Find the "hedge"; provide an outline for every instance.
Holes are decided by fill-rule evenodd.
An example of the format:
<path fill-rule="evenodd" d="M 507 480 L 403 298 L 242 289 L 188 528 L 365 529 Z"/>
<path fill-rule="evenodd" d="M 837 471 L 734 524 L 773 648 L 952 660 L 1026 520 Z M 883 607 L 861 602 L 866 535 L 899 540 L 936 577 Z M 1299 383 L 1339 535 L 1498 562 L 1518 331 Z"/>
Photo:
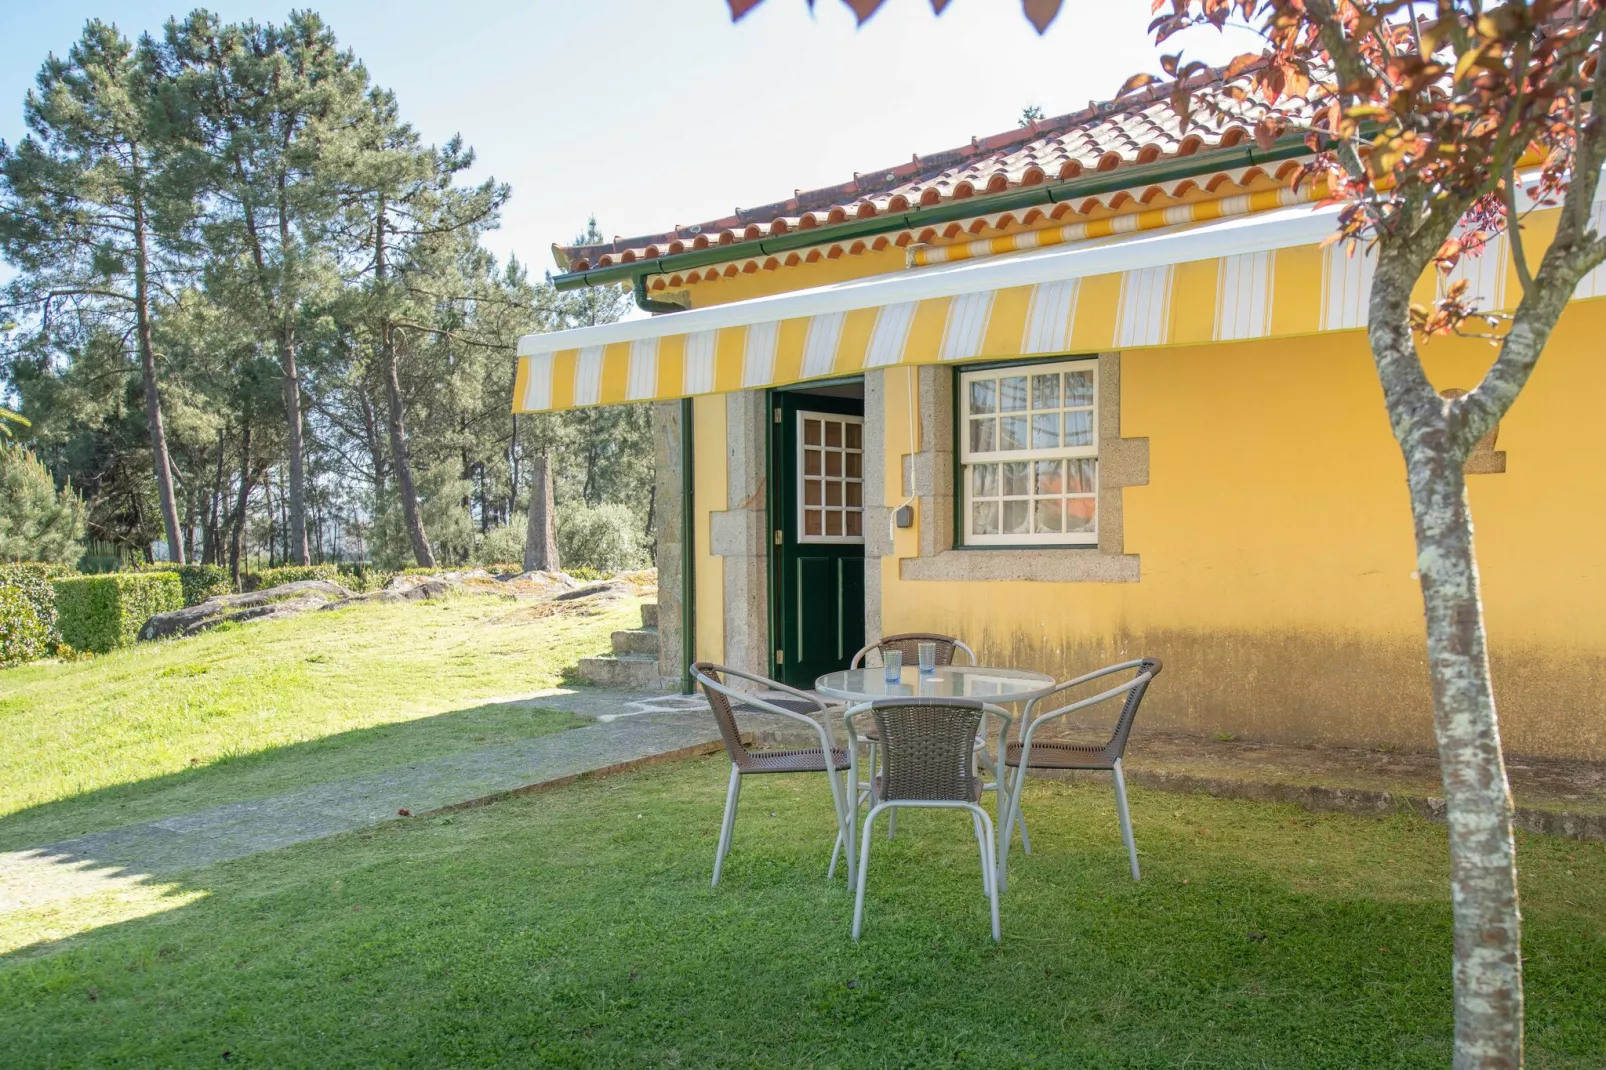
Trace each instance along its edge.
<path fill-rule="evenodd" d="M 216 565 L 192 564 L 180 564 L 169 562 L 156 562 L 145 566 L 140 571 L 167 571 L 178 575 L 181 584 L 185 606 L 195 606 L 211 597 L 234 593 L 234 586 L 229 569 Z"/>
<path fill-rule="evenodd" d="M 182 585 L 179 576 L 170 571 L 148 571 L 68 578 L 55 581 L 54 588 L 61 639 L 75 649 L 101 653 L 133 644 L 144 623 L 155 614 L 182 608 L 184 602 Z"/>
<path fill-rule="evenodd" d="M 4 599 L 0 613 L 0 665 L 13 665 L 53 654 L 60 641 L 52 579 L 72 575 L 73 571 L 69 566 L 54 564 L 26 563 L 0 565 L 0 599 Z"/>
<path fill-rule="evenodd" d="M 396 573 L 392 571 L 379 569 L 369 563 L 350 563 L 338 565 L 338 583 L 352 591 L 361 593 L 382 590 Z"/>
<path fill-rule="evenodd" d="M 247 591 L 263 590 L 293 582 L 313 580 L 322 580 L 339 583 L 339 575 L 337 566 L 332 564 L 301 566 L 284 566 L 247 573 L 244 578 L 244 586 Z"/>

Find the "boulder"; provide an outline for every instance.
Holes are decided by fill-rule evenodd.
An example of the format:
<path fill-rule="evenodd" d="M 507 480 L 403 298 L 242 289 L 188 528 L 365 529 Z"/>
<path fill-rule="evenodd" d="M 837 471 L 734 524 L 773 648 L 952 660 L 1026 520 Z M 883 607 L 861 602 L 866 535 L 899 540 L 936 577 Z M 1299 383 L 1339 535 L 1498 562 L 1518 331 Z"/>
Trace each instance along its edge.
<path fill-rule="evenodd" d="M 196 605 L 153 616 L 142 627 L 137 639 L 144 641 L 195 634 L 225 622 L 273 619 L 325 608 L 351 600 L 352 592 L 333 582 L 322 580 L 295 581 L 260 591 L 216 596 Z"/>

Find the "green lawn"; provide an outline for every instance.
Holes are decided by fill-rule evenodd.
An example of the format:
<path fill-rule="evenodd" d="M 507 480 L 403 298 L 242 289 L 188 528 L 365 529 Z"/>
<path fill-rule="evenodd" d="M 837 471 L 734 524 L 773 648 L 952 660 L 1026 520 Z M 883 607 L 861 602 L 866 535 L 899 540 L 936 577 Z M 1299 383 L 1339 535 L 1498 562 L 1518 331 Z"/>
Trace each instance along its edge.
<path fill-rule="evenodd" d="M 0 1028 L 7 1066 L 681 1066 L 1446 1067 L 1452 1022 L 1444 829 L 1412 818 L 1366 819 L 1235 801 L 1134 791 L 1133 809 L 1146 877 L 1130 882 L 1108 790 L 1089 785 L 1038 783 L 1028 798 L 1036 855 L 1014 855 L 1001 948 L 991 944 L 968 820 L 948 813 L 906 814 L 896 842 L 875 841 L 864 943 L 849 941 L 851 900 L 844 883 L 823 880 L 832 827 L 826 792 L 817 777 L 756 777 L 748 785 L 723 885 L 707 886 L 728 765 L 707 757 L 443 816 L 415 819 L 199 870 L 150 905 L 151 914 L 0 956 Z M 1598 845 L 1529 836 L 1522 845 L 1531 1067 L 1606 1066 L 1606 850 Z M 13 919 L 13 946 L 50 927 L 42 917 Z"/>
<path fill-rule="evenodd" d="M 594 615 L 535 615 L 542 609 L 485 596 L 464 595 L 438 601 L 364 606 L 224 628 L 194 638 L 135 647 L 83 662 L 27 666 L 0 673 L 0 851 L 15 850 L 90 831 L 187 812 L 438 755 L 551 732 L 579 723 L 572 715 L 497 701 L 561 684 L 561 674 L 582 656 L 607 651 L 609 632 L 640 620 L 634 601 Z"/>

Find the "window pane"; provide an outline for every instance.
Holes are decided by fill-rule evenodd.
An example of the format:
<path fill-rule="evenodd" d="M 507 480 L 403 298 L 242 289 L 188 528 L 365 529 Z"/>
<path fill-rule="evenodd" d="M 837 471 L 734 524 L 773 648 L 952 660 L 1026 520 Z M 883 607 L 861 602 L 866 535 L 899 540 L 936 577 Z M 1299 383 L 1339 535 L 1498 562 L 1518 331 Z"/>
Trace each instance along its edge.
<path fill-rule="evenodd" d="M 1095 489 L 1096 460 L 1091 458 L 1081 458 L 1067 461 L 1067 484 L 1065 488 L 1067 493 L 1092 493 Z"/>
<path fill-rule="evenodd" d="M 1035 501 L 1035 531 L 1045 533 L 1061 533 L 1063 526 L 1063 505 L 1061 499 L 1052 498 Z"/>
<path fill-rule="evenodd" d="M 1032 419 L 1032 447 L 1036 449 L 1051 448 L 1059 446 L 1059 432 L 1060 416 L 1056 413 L 1034 415 Z"/>
<path fill-rule="evenodd" d="M 1005 411 L 1012 411 L 1023 410 L 1027 408 L 1027 377 L 1023 376 L 1005 377 L 999 381 L 1000 387 L 1000 408 Z"/>
<path fill-rule="evenodd" d="M 1032 407 L 1036 409 L 1059 409 L 1060 378 L 1058 374 L 1033 376 L 1032 389 L 1033 396 Z"/>
<path fill-rule="evenodd" d="M 999 450 L 1017 450 L 1027 448 L 1027 418 L 1022 416 L 1000 418 L 1000 437 Z"/>
<path fill-rule="evenodd" d="M 835 421 L 825 423 L 825 445 L 832 447 L 842 447 L 842 424 Z"/>
<path fill-rule="evenodd" d="M 1064 461 L 1036 461 L 1036 494 L 1058 496 L 1064 492 Z"/>
<path fill-rule="evenodd" d="M 862 449 L 862 425 L 855 423 L 850 423 L 845 425 L 846 437 L 846 445 L 851 449 Z"/>
<path fill-rule="evenodd" d="M 842 512 L 838 510 L 827 510 L 825 514 L 825 535 L 830 536 L 840 536 L 842 532 Z"/>
<path fill-rule="evenodd" d="M 1094 526 L 1095 502 L 1094 498 L 1072 498 L 1066 500 L 1066 532 L 1091 532 Z"/>
<path fill-rule="evenodd" d="M 1003 518 L 1002 529 L 1004 534 L 1029 534 L 1029 521 L 1031 509 L 1031 502 L 1023 500 L 1016 500 L 1003 502 Z"/>
<path fill-rule="evenodd" d="M 828 481 L 825 486 L 825 504 L 832 506 L 841 506 L 843 502 L 843 484 L 838 481 Z"/>
<path fill-rule="evenodd" d="M 807 449 L 804 453 L 804 475 L 819 475 L 821 471 L 821 455 L 819 450 Z"/>
<path fill-rule="evenodd" d="M 1092 412 L 1088 410 L 1067 412 L 1064 415 L 1064 443 L 1067 447 L 1078 446 L 1088 446 L 1093 444 L 1093 427 Z"/>
<path fill-rule="evenodd" d="M 992 418 L 973 418 L 970 422 L 970 447 L 972 452 L 993 452 L 996 448 L 996 420 Z"/>
<path fill-rule="evenodd" d="M 821 426 L 820 421 L 810 419 L 804 421 L 804 442 L 808 445 L 819 445 L 821 441 Z"/>
<path fill-rule="evenodd" d="M 996 411 L 997 404 L 996 381 L 989 379 L 973 380 L 969 383 L 970 412 L 974 414 L 992 413 Z"/>
<path fill-rule="evenodd" d="M 804 518 L 804 535 L 819 536 L 822 532 L 822 526 L 821 511 L 817 509 L 810 509 L 805 511 Z"/>
<path fill-rule="evenodd" d="M 846 534 L 850 536 L 862 536 L 862 514 L 854 509 L 847 512 L 845 519 L 846 523 Z"/>
<path fill-rule="evenodd" d="M 862 506 L 862 484 L 857 482 L 850 482 L 846 484 L 846 504 L 852 507 L 857 507 Z"/>
<path fill-rule="evenodd" d="M 1030 464 L 1025 462 L 1003 463 L 1002 493 L 1006 496 L 1024 496 L 1030 493 L 1029 482 Z"/>
<path fill-rule="evenodd" d="M 809 479 L 804 481 L 804 501 L 806 505 L 816 506 L 821 504 L 821 481 L 817 479 Z"/>
<path fill-rule="evenodd" d="M 1092 372 L 1088 370 L 1065 372 L 1064 404 L 1068 407 L 1092 405 L 1094 398 Z"/>
<path fill-rule="evenodd" d="M 825 459 L 825 475 L 839 478 L 842 474 L 842 453 L 835 451 L 826 451 L 824 455 Z"/>
<path fill-rule="evenodd" d="M 998 495 L 998 465 L 985 465 L 971 466 L 971 492 L 974 497 L 994 497 Z"/>
<path fill-rule="evenodd" d="M 972 503 L 972 531 L 979 535 L 998 534 L 998 521 L 999 503 L 994 501 Z"/>
<path fill-rule="evenodd" d="M 846 475 L 853 478 L 862 478 L 863 456 L 861 453 L 848 453 L 846 456 Z"/>

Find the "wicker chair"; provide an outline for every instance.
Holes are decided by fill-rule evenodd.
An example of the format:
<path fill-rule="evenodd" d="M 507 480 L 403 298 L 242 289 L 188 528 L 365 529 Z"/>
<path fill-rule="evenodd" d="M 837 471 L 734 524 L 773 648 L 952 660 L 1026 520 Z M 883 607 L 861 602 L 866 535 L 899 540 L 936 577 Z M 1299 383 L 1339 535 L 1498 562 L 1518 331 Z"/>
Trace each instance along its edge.
<path fill-rule="evenodd" d="M 846 785 L 839 784 L 837 773 L 847 773 L 851 763 L 841 748 L 833 746 L 824 715 L 834 707 L 801 691 L 766 678 L 702 661 L 691 666 L 693 675 L 706 693 L 732 766 L 711 884 L 719 884 L 723 863 L 731 848 L 742 777 L 755 774 L 815 772 L 827 773 L 838 828 L 827 876 L 834 879 L 839 851 L 847 847 L 848 881 L 854 878 L 854 862 L 850 846 L 852 821 Z M 818 732 L 820 747 L 800 750 L 750 750 L 742 740 L 735 713 L 780 716 L 807 724 Z M 733 677 L 761 687 L 766 694 L 737 691 L 726 682 Z"/>
<path fill-rule="evenodd" d="M 1033 717 L 1034 707 L 1047 698 L 1028 704 L 1020 741 L 1002 748 L 1004 771 L 1015 770 L 1015 780 L 1008 794 L 1010 801 L 1002 835 L 1001 880 L 1007 886 L 1007 855 L 1015 827 L 1019 824 L 1025 853 L 1032 853 L 1021 806 L 1021 798 L 1027 769 L 1082 770 L 1109 770 L 1113 775 L 1119 819 L 1134 881 L 1141 877 L 1126 795 L 1122 765 L 1124 751 L 1133 723 L 1149 684 L 1163 669 L 1159 659 L 1141 658 L 1113 665 L 1060 684 L 1049 698 L 1064 691 L 1122 671 L 1133 671 L 1132 679 L 1100 693 Z M 1110 739 L 1102 744 L 1086 744 L 1034 738 L 1044 724 L 1124 696 L 1124 703 Z"/>
<path fill-rule="evenodd" d="M 872 805 L 863 825 L 862 839 L 850 824 L 849 855 L 853 853 L 855 838 L 860 838 L 852 935 L 856 942 L 861 936 L 872 823 L 883 810 L 911 807 L 968 809 L 980 852 L 984 893 L 989 897 L 993 940 L 1000 941 L 997 871 L 997 847 L 992 819 L 980 805 L 983 783 L 975 771 L 975 740 L 987 713 L 997 717 L 999 726 L 998 745 L 1003 748 L 1012 717 L 1002 708 L 971 699 L 931 698 L 921 700 L 893 698 L 857 705 L 845 717 L 849 741 L 850 783 L 857 783 L 859 736 L 855 722 L 862 719 L 874 724 L 882 744 L 882 773 L 873 777 Z M 1001 812 L 1007 810 L 1000 792 Z"/>
<path fill-rule="evenodd" d="M 963 652 L 969 665 L 975 665 L 977 661 L 974 651 L 960 639 L 945 634 L 912 632 L 893 634 L 865 646 L 855 653 L 850 663 L 850 669 L 861 668 L 868 654 L 895 651 L 902 653 L 902 662 L 905 666 L 918 665 L 918 646 L 926 641 L 936 644 L 936 665 L 947 666 L 952 664 L 956 653 Z M 868 747 L 867 765 L 872 774 L 876 767 L 879 739 L 874 723 L 866 723 L 862 736 Z M 888 839 L 894 839 L 896 828 L 896 810 L 888 821 Z M 870 793 L 870 784 L 859 784 L 861 794 Z"/>

